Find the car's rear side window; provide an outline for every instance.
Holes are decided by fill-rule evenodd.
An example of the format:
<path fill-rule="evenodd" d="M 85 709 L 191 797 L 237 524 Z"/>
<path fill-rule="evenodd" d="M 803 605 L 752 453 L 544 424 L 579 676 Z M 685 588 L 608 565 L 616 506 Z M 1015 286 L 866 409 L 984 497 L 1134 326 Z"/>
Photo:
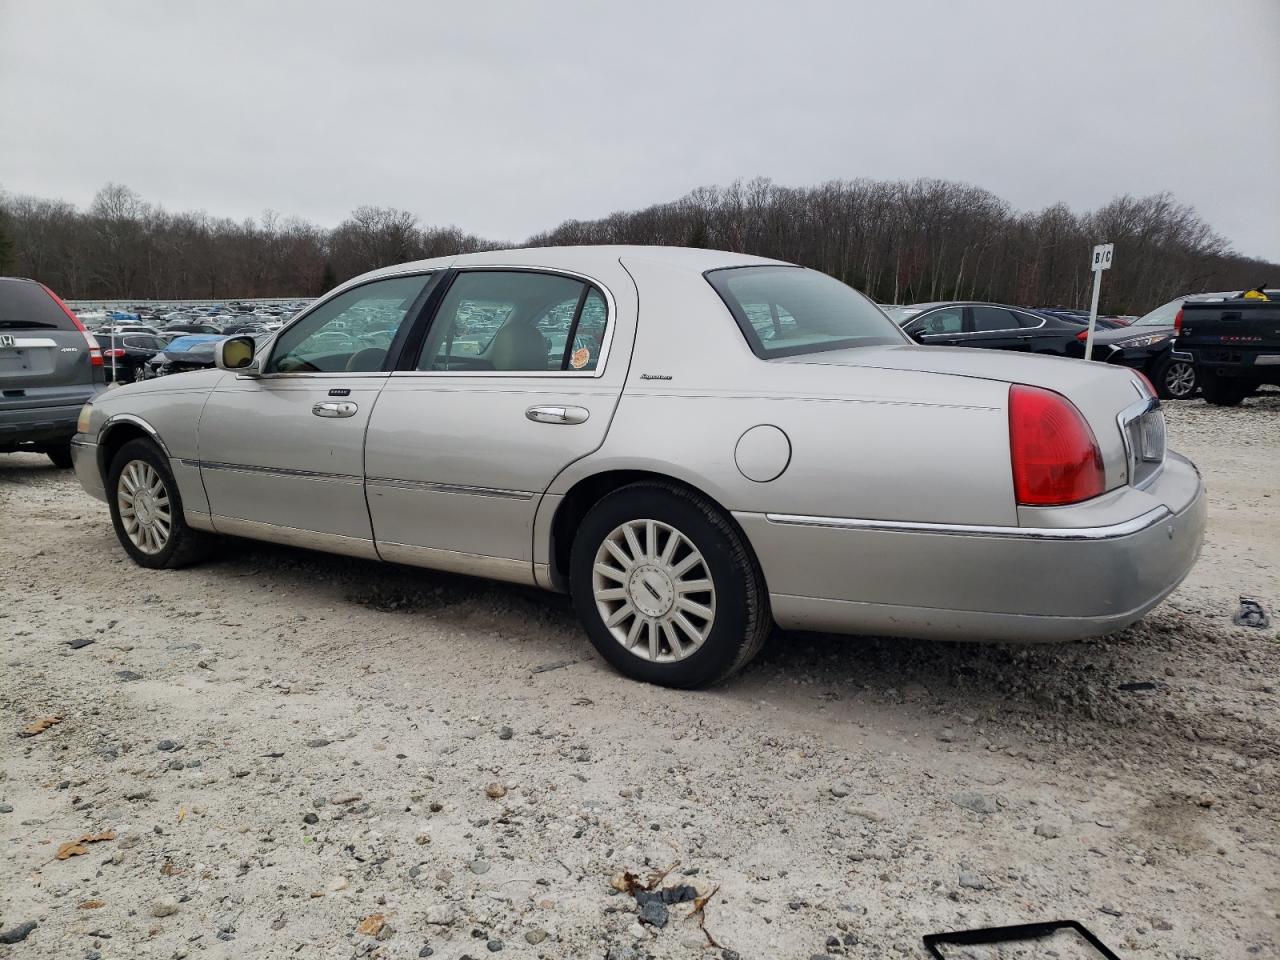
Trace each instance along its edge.
<path fill-rule="evenodd" d="M 73 331 L 77 329 L 72 319 L 39 284 L 33 282 L 0 280 L 0 330 L 33 329 L 50 329 Z"/>
<path fill-rule="evenodd" d="M 898 345 L 909 342 L 892 321 L 866 297 L 838 280 L 813 270 L 787 266 L 762 266 L 717 269 L 705 275 L 729 308 L 752 349 L 759 357 L 766 358 L 804 354 L 859 346 Z"/>

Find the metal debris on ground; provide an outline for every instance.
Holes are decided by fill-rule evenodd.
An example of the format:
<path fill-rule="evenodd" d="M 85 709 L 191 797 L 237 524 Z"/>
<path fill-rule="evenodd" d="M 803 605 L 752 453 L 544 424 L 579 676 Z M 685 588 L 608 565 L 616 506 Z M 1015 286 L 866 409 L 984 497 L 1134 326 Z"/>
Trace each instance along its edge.
<path fill-rule="evenodd" d="M 1267 628 L 1270 624 L 1270 620 L 1260 602 L 1254 598 L 1243 596 L 1239 597 L 1240 609 L 1238 613 L 1234 615 L 1233 622 L 1238 625 L 1262 629 Z"/>
<path fill-rule="evenodd" d="M 1106 960 L 1119 960 L 1119 957 L 1078 921 L 1065 920 L 976 929 L 926 935 L 922 939 L 928 954 L 936 960 L 948 960 L 948 954 L 940 950 L 940 946 L 981 946 L 1026 944 L 1030 941 L 1043 941 L 1054 939 L 1052 944 L 1041 943 L 1038 951 L 1027 956 L 1062 955 L 1061 948 L 1069 945 L 1058 935 L 1065 933 L 1077 942 L 1092 948 L 1091 955 Z M 1081 956 L 1073 951 L 1069 956 Z M 968 952 L 965 956 L 976 955 Z"/>
<path fill-rule="evenodd" d="M 1118 684 L 1118 689 L 1127 692 L 1135 692 L 1150 691 L 1158 689 L 1157 683 L 1149 681 L 1136 681 Z"/>

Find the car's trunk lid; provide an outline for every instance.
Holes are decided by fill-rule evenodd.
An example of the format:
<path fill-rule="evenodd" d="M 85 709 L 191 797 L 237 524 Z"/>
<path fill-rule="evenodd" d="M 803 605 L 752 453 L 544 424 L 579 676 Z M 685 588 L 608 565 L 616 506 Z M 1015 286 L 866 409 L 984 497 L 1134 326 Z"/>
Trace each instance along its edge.
<path fill-rule="evenodd" d="M 1088 420 L 1104 457 L 1107 490 L 1143 477 L 1144 471 L 1136 464 L 1131 447 L 1134 432 L 1123 425 L 1153 398 L 1134 371 L 1109 364 L 1049 356 L 1023 354 L 1010 351 L 904 345 L 900 346 L 864 347 L 793 356 L 771 362 L 888 369 L 974 378 L 1007 383 L 1021 383 L 1052 390 L 1068 398 Z"/>

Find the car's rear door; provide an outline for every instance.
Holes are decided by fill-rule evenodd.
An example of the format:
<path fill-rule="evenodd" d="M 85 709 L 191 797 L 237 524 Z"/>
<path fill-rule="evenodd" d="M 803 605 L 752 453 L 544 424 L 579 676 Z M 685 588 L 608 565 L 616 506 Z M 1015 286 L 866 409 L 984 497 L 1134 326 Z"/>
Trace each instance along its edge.
<path fill-rule="evenodd" d="M 96 345 L 72 316 L 41 284 L 27 280 L 0 278 L 0 411 L 32 410 L 37 408 L 80 407 L 104 381 Z"/>
<path fill-rule="evenodd" d="M 616 264 L 616 276 L 588 278 L 562 271 L 514 267 L 459 270 L 450 274 L 418 347 L 385 386 L 369 424 L 365 456 L 369 507 L 379 553 L 386 560 L 421 564 L 515 580 L 532 580 L 533 518 L 544 493 L 559 472 L 603 443 L 625 379 L 630 342 L 618 342 L 619 310 L 627 311 L 627 331 L 634 330 L 634 286 L 624 298 L 613 293 L 631 282 Z"/>
<path fill-rule="evenodd" d="M 1030 349 L 1026 342 L 1021 339 L 1022 327 L 1019 321 L 1012 311 L 1003 307 L 984 305 L 973 305 L 969 307 L 971 330 L 967 345 L 990 349 L 1023 350 Z"/>

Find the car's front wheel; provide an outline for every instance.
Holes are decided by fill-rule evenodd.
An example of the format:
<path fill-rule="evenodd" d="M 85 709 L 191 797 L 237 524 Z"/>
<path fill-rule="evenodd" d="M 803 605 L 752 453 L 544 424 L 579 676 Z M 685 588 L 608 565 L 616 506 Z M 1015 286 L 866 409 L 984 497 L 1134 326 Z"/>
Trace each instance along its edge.
<path fill-rule="evenodd" d="M 702 495 L 673 483 L 646 480 L 623 487 L 600 500 L 581 522 L 572 548 L 569 579 L 575 607 L 595 648 L 620 672 L 635 679 L 676 688 L 696 688 L 721 681 L 746 664 L 762 646 L 772 625 L 764 579 L 742 533 L 718 507 Z"/>
<path fill-rule="evenodd" d="M 108 499 L 114 528 L 121 545 L 137 564 L 151 568 L 176 568 L 192 563 L 205 555 L 211 542 L 207 534 L 190 528 L 185 522 L 179 490 L 163 452 L 150 440 L 134 439 L 125 444 L 115 456 L 108 471 L 107 484 Z"/>
<path fill-rule="evenodd" d="M 1191 362 L 1167 356 L 1156 368 L 1152 379 L 1158 396 L 1162 399 L 1182 400 L 1192 398 L 1197 388 L 1197 378 L 1195 366 Z"/>

